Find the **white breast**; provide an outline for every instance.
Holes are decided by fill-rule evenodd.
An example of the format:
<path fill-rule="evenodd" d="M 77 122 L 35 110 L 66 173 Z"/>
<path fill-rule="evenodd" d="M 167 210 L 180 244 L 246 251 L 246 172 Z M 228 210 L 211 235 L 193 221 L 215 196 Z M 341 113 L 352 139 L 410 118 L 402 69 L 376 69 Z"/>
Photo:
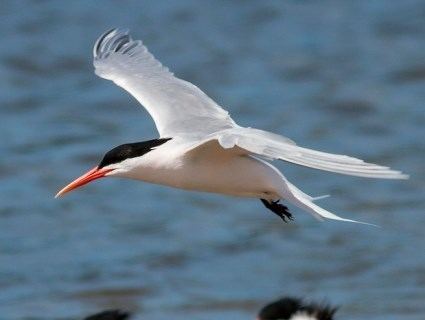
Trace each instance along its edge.
<path fill-rule="evenodd" d="M 282 177 L 270 166 L 250 155 L 242 155 L 228 149 L 224 149 L 217 143 L 211 143 L 201 149 L 197 149 L 192 152 L 186 152 L 188 143 L 181 140 L 175 139 L 155 149 L 139 158 L 127 159 L 124 164 L 128 169 L 117 174 L 123 177 L 141 180 L 152 183 L 165 185 L 183 189 L 224 194 L 233 196 L 254 197 L 262 197 L 268 199 L 278 199 L 277 190 L 281 189 Z"/>

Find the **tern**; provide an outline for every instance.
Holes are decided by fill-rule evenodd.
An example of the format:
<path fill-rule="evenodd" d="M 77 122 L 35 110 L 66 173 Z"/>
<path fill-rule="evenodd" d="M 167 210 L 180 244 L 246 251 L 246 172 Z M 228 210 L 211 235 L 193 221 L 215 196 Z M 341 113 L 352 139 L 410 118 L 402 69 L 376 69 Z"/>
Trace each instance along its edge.
<path fill-rule="evenodd" d="M 288 138 L 255 128 L 238 126 L 228 113 L 196 86 L 191 83 L 176 77 L 153 56 L 140 40 L 133 40 L 129 34 L 129 30 L 117 28 L 107 31 L 97 39 L 93 49 L 95 73 L 100 77 L 110 80 L 130 93 L 142 104 L 154 120 L 159 135 L 157 139 L 120 145 L 107 152 L 97 166 L 69 184 L 57 193 L 57 197 L 102 177 L 116 177 L 141 180 L 147 182 L 188 190 L 216 193 L 226 195 L 261 199 L 265 207 L 286 221 L 293 218 L 287 207 L 278 201 L 284 200 L 312 214 L 319 219 L 323 218 L 353 222 L 357 221 L 340 217 L 318 206 L 314 201 L 323 197 L 311 197 L 297 188 L 277 169 L 270 162 L 276 159 L 307 167 L 343 174 L 371 178 L 396 179 L 407 179 L 407 175 L 384 166 L 368 163 L 356 158 L 313 150 L 299 146 Z"/>

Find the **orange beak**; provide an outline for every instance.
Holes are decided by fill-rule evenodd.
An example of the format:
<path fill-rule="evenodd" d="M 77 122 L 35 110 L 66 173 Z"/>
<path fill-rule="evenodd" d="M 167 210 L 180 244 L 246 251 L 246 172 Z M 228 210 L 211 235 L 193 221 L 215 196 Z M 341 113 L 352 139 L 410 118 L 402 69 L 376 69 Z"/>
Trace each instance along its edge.
<path fill-rule="evenodd" d="M 65 194 L 92 181 L 103 177 L 108 173 L 114 170 L 112 169 L 103 169 L 105 168 L 98 169 L 98 167 L 96 167 L 87 172 L 87 173 L 76 179 L 62 189 L 56 194 L 55 198 L 59 197 Z"/>

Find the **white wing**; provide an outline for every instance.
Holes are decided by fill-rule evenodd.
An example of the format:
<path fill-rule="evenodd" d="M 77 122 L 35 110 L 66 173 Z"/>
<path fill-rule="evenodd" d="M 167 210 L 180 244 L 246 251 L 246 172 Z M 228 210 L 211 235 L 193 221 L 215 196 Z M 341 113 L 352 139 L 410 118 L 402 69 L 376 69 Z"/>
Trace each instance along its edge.
<path fill-rule="evenodd" d="M 96 42 L 93 50 L 95 73 L 101 77 L 112 81 L 123 88 L 131 94 L 145 107 L 152 117 L 161 137 L 170 137 L 185 134 L 197 135 L 201 137 L 217 131 L 234 127 L 235 123 L 226 111 L 219 106 L 196 86 L 186 81 L 177 78 L 150 53 L 140 40 L 134 41 L 129 35 L 129 30 L 113 29 L 103 34 Z"/>
<path fill-rule="evenodd" d="M 404 179 L 408 176 L 387 167 L 366 163 L 362 160 L 343 155 L 337 155 L 313 150 L 297 146 L 289 139 L 265 131 L 237 126 L 226 111 L 219 106 L 197 87 L 186 81 L 176 78 L 149 53 L 141 41 L 133 41 L 126 30 L 114 29 L 102 35 L 97 41 L 93 49 L 95 70 L 96 74 L 104 78 L 111 80 L 132 94 L 148 111 L 154 120 L 161 137 L 171 137 L 181 135 L 191 135 L 201 139 L 202 143 L 195 143 L 194 148 L 208 141 L 217 140 L 223 148 L 229 148 L 238 147 L 246 152 L 270 159 L 279 159 L 317 169 L 356 176 L 392 179 Z"/>
<path fill-rule="evenodd" d="M 279 159 L 304 166 L 317 169 L 349 175 L 372 178 L 395 179 L 407 179 L 408 176 L 390 168 L 373 164 L 367 163 L 362 160 L 347 156 L 327 153 L 313 150 L 297 146 L 293 141 L 275 134 L 256 129 L 237 127 L 239 128 L 228 129 L 218 133 L 212 134 L 201 141 L 195 142 L 188 146 L 187 153 L 196 153 L 199 149 L 216 141 L 223 148 L 235 153 L 235 155 L 244 155 L 248 154 L 261 157 L 270 160 Z M 313 201 L 318 200 L 320 198 L 314 198 L 304 193 L 292 184 L 276 169 L 273 167 L 281 176 L 284 183 L 280 196 L 284 199 L 314 215 L 320 219 L 324 218 L 343 221 L 363 223 L 341 217 L 316 205 Z"/>
<path fill-rule="evenodd" d="M 387 167 L 364 162 L 364 161 L 350 156 L 327 153 L 297 146 L 294 142 L 284 137 L 271 133 L 256 129 L 239 127 L 237 128 L 228 129 L 218 133 L 212 134 L 200 143 L 194 145 L 193 148 L 201 145 L 208 141 L 217 140 L 222 147 L 226 149 L 234 148 L 240 152 L 248 153 L 260 156 L 270 160 L 277 159 L 312 168 L 348 175 L 372 178 L 395 179 L 406 179 L 409 177 L 399 171 L 393 170 Z"/>

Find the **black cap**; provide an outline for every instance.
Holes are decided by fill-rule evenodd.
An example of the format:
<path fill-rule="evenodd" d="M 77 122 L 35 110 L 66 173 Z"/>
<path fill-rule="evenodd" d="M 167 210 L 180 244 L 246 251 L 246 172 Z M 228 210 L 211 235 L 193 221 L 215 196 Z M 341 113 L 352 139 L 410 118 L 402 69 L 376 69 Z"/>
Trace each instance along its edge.
<path fill-rule="evenodd" d="M 159 146 L 170 140 L 172 138 L 161 138 L 159 139 L 155 139 L 142 142 L 130 143 L 121 145 L 114 148 L 107 152 L 98 166 L 99 169 L 103 167 L 107 166 L 111 164 L 119 163 L 129 158 L 133 158 L 142 156 L 150 151 L 154 148 Z"/>

